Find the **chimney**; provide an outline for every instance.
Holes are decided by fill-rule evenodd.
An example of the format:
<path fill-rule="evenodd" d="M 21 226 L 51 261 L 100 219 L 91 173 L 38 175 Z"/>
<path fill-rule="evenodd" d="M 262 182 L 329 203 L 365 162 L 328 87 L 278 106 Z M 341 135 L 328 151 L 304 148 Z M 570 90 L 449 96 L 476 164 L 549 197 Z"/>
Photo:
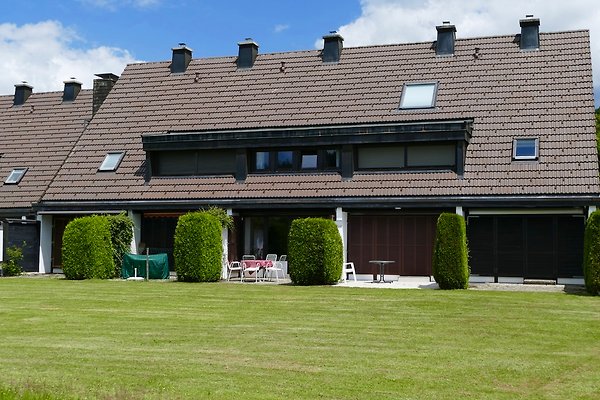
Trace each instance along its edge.
<path fill-rule="evenodd" d="M 331 31 L 328 35 L 323 36 L 324 42 L 324 47 L 322 53 L 322 61 L 325 63 L 336 63 L 340 61 L 341 54 L 343 46 L 343 37 L 335 31 Z"/>
<path fill-rule="evenodd" d="M 93 84 L 93 93 L 92 108 L 93 106 L 92 114 L 94 116 L 106 98 L 119 77 L 117 75 L 110 73 L 104 73 L 95 75 L 101 79 L 94 79 Z"/>
<path fill-rule="evenodd" d="M 192 58 L 192 49 L 188 48 L 185 43 L 179 43 L 179 47 L 172 48 L 172 62 L 170 67 L 171 73 L 184 73 L 186 70 Z"/>
<path fill-rule="evenodd" d="M 521 29 L 520 46 L 520 50 L 535 50 L 539 49 L 539 28 L 540 22 L 539 18 L 534 18 L 533 15 L 526 15 L 526 18 L 519 21 Z"/>
<path fill-rule="evenodd" d="M 252 68 L 258 54 L 258 45 L 252 38 L 247 38 L 243 41 L 238 43 L 239 49 L 239 54 L 237 60 L 237 68 Z"/>
<path fill-rule="evenodd" d="M 437 34 L 436 51 L 436 55 L 441 56 L 446 56 L 453 55 L 454 53 L 456 27 L 448 21 L 443 21 L 442 25 L 436 26 Z"/>
<path fill-rule="evenodd" d="M 71 102 L 75 100 L 81 89 L 82 83 L 78 81 L 73 77 L 68 80 L 64 81 L 63 102 Z"/>
<path fill-rule="evenodd" d="M 17 106 L 25 103 L 28 98 L 32 93 L 34 87 L 30 85 L 24 81 L 21 83 L 15 85 L 15 92 L 13 105 Z"/>

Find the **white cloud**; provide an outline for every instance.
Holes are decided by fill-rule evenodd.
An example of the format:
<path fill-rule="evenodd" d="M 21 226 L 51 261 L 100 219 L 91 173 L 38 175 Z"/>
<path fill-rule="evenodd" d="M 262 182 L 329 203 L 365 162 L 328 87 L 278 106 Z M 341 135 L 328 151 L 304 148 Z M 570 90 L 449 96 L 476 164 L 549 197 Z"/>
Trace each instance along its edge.
<path fill-rule="evenodd" d="M 348 46 L 429 41 L 435 40 L 436 34 L 435 26 L 449 20 L 457 27 L 457 37 L 472 37 L 516 33 L 520 32 L 519 21 L 527 14 L 532 14 L 541 19 L 540 31 L 559 31 L 581 29 L 590 29 L 594 77 L 596 92 L 600 94 L 600 9 L 595 0 L 573 0 L 566 2 L 559 0 L 530 0 L 526 2 L 519 0 L 431 0 L 424 1 L 408 0 L 361 0 L 362 15 L 352 22 L 339 28 L 339 32 L 344 38 L 344 44 Z M 322 48 L 322 39 L 315 42 L 317 48 Z"/>
<path fill-rule="evenodd" d="M 288 24 L 277 24 L 276 26 L 275 24 L 274 31 L 275 33 L 279 33 L 284 31 L 290 28 L 290 25 Z"/>
<path fill-rule="evenodd" d="M 81 3 L 89 5 L 94 7 L 106 9 L 111 11 L 115 11 L 122 7 L 131 6 L 138 8 L 148 8 L 158 6 L 162 0 L 79 0 Z"/>
<path fill-rule="evenodd" d="M 19 26 L 12 24 L 0 24 L 0 86 L 0 94 L 10 94 L 14 92 L 14 84 L 24 81 L 29 82 L 34 88 L 34 92 L 38 92 L 62 90 L 64 80 L 74 77 L 83 83 L 83 88 L 91 88 L 95 73 L 103 73 L 110 72 L 120 75 L 127 63 L 137 62 L 127 50 L 103 46 L 84 49 L 74 46 L 81 40 L 75 32 L 55 21 L 46 21 L 38 23 Z"/>

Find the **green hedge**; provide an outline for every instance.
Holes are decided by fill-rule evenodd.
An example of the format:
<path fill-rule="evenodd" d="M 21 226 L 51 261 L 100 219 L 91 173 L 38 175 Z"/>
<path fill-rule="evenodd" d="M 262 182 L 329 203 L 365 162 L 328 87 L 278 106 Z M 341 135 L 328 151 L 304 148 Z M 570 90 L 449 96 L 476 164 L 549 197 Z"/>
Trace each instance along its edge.
<path fill-rule="evenodd" d="M 122 214 L 107 216 L 109 222 L 111 237 L 111 241 L 113 253 L 113 260 L 115 269 L 114 274 L 115 277 L 120 277 L 123 258 L 125 254 L 131 252 L 131 243 L 133 236 L 133 221 L 124 213 L 120 213 Z"/>
<path fill-rule="evenodd" d="M 219 281 L 221 274 L 221 263 L 223 251 L 221 239 L 221 223 L 218 218 L 206 212 L 192 212 L 179 217 L 175 232 L 174 245 L 174 262 L 178 280 L 192 282 L 204 282 Z"/>
<path fill-rule="evenodd" d="M 292 222 L 288 238 L 288 261 L 290 278 L 295 284 L 304 285 L 318 285 L 335 283 L 340 279 L 343 262 L 343 245 L 335 221 L 321 218 L 306 218 L 304 219 L 297 219 Z"/>
<path fill-rule="evenodd" d="M 107 217 L 94 215 L 75 219 L 66 226 L 63 236 L 62 254 L 63 262 L 63 271 L 67 279 L 89 279 L 93 278 L 106 279 L 114 277 L 115 271 L 111 241 L 110 224 Z"/>
<path fill-rule="evenodd" d="M 436 235 L 433 258 L 433 274 L 436 281 L 441 289 L 466 289 L 468 286 L 469 275 L 468 256 L 465 221 L 463 217 L 457 214 L 447 213 L 443 213 L 438 217 Z"/>
<path fill-rule="evenodd" d="M 594 211 L 589 217 L 586 223 L 584 238 L 584 253 L 583 268 L 586 290 L 593 295 L 600 295 L 600 211 Z"/>

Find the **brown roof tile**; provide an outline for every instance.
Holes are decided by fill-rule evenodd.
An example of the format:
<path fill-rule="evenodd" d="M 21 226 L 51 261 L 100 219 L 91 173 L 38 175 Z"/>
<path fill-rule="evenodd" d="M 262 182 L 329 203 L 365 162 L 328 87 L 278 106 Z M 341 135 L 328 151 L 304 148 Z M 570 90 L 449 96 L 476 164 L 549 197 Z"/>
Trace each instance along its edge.
<path fill-rule="evenodd" d="M 18 106 L 13 106 L 13 95 L 0 96 L 0 167 L 0 210 L 5 214 L 10 214 L 12 209 L 29 208 L 39 200 L 76 142 L 91 117 L 92 105 L 92 90 L 82 90 L 73 102 L 62 103 L 62 92 L 34 93 L 28 98 L 25 104 Z M 28 171 L 18 185 L 3 183 L 13 168 L 26 167 Z"/>
<path fill-rule="evenodd" d="M 46 201 L 193 199 L 197 201 L 221 199 L 290 198 L 521 195 L 557 194 L 574 195 L 600 193 L 594 131 L 591 67 L 588 31 L 540 33 L 540 51 L 521 52 L 512 35 L 457 40 L 454 57 L 436 57 L 429 43 L 344 48 L 339 64 L 322 64 L 318 50 L 259 55 L 252 69 L 236 71 L 234 57 L 193 59 L 184 74 L 170 75 L 168 62 L 133 64 L 128 66 L 44 197 Z M 186 131 L 328 126 L 474 118 L 473 137 L 468 147 L 464 177 L 460 180 L 454 172 L 357 173 L 347 182 L 337 174 L 295 175 L 251 175 L 242 183 L 236 183 L 233 177 L 155 178 L 145 185 L 143 175 L 145 158 L 141 141 L 141 134 Z M 402 88 L 406 82 L 438 81 L 436 108 L 431 110 L 398 110 Z M 539 137 L 540 157 L 538 162 L 512 162 L 512 142 L 515 137 Z M 97 169 L 107 151 L 128 150 L 117 173 L 100 174 Z M 476 46 L 479 50 L 479 59 L 473 56 Z M 286 72 L 279 71 L 283 61 Z"/>

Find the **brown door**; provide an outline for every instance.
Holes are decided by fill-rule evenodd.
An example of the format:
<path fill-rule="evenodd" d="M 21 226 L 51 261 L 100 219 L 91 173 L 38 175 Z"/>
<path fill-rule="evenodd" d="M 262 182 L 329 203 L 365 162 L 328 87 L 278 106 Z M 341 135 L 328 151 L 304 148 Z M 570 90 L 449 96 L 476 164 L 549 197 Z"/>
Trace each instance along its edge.
<path fill-rule="evenodd" d="M 372 274 L 376 267 L 369 263 L 369 260 L 392 260 L 396 262 L 386 266 L 386 273 L 407 276 L 428 276 L 432 274 L 431 267 L 432 255 L 438 214 L 434 215 L 348 215 L 348 260 L 354 262 L 358 273 Z"/>
<path fill-rule="evenodd" d="M 53 216 L 53 228 L 52 255 L 52 259 L 51 263 L 53 268 L 62 268 L 62 240 L 65 229 L 68 223 L 77 217 L 75 216 Z"/>

